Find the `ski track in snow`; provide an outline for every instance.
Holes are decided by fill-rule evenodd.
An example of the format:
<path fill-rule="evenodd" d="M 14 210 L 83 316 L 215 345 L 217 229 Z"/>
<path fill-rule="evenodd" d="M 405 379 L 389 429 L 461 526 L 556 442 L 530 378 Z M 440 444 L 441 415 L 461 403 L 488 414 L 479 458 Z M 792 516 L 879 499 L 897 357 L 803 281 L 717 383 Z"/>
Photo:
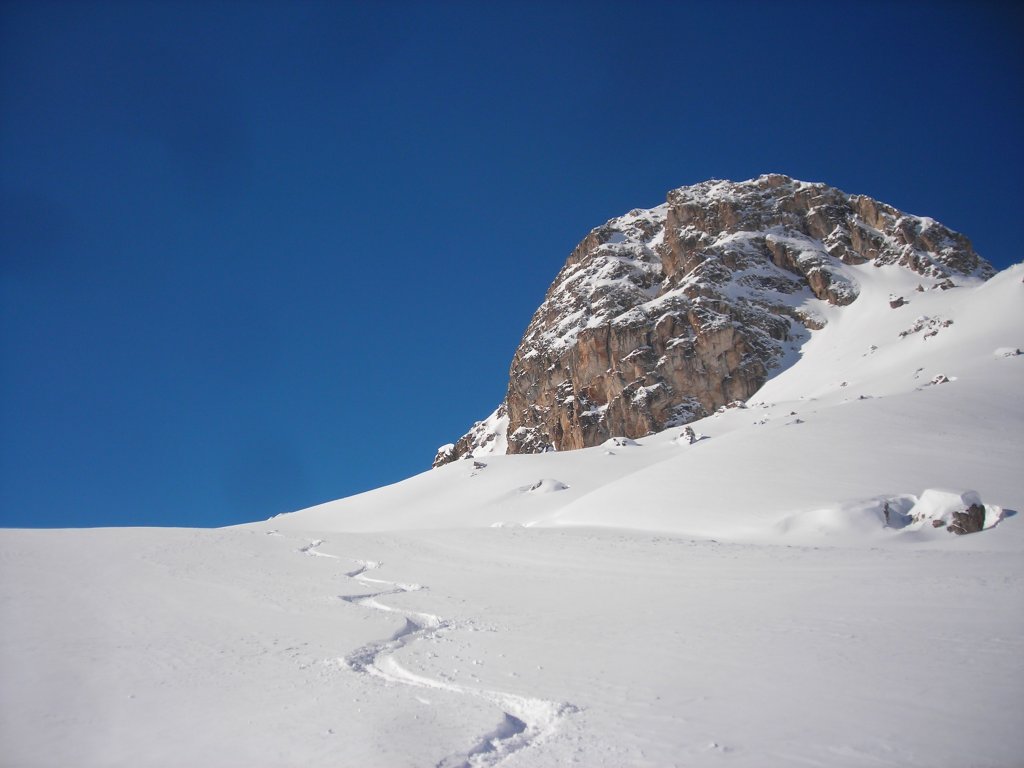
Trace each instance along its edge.
<path fill-rule="evenodd" d="M 437 763 L 436 768 L 487 768 L 498 764 L 511 754 L 549 737 L 556 729 L 563 718 L 579 710 L 574 705 L 564 702 L 555 702 L 499 691 L 473 688 L 417 674 L 402 667 L 394 656 L 398 650 L 417 640 L 430 638 L 456 626 L 453 622 L 432 614 L 395 608 L 380 602 L 379 598 L 425 589 L 422 585 L 395 582 L 369 577 L 366 572 L 382 567 L 379 561 L 358 561 L 360 567 L 343 575 L 366 585 L 380 585 L 387 588 L 368 594 L 339 597 L 345 602 L 405 617 L 405 625 L 388 638 L 369 643 L 353 651 L 339 661 L 352 671 L 379 679 L 387 683 L 440 690 L 476 697 L 492 704 L 502 710 L 502 718 L 495 728 L 480 737 L 468 751 L 454 753 Z M 303 554 L 334 559 L 339 557 L 318 551 L 324 540 L 311 540 L 298 550 Z"/>

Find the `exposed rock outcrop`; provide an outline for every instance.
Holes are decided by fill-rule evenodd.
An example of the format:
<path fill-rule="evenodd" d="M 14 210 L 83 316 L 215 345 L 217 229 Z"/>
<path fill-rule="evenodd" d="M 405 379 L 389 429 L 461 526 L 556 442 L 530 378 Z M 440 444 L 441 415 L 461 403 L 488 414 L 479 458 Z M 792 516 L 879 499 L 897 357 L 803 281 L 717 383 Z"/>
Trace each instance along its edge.
<path fill-rule="evenodd" d="M 506 404 L 502 403 L 487 419 L 475 423 L 456 443 L 443 445 L 437 450 L 433 463 L 433 467 L 441 466 L 459 458 L 470 458 L 491 454 L 504 454 L 508 451 L 506 438 L 508 421 Z"/>
<path fill-rule="evenodd" d="M 952 523 L 947 527 L 947 531 L 960 535 L 979 532 L 983 530 L 985 526 L 986 513 L 985 508 L 981 503 L 975 503 L 968 507 L 965 511 L 952 513 Z"/>
<path fill-rule="evenodd" d="M 813 309 L 815 299 L 842 306 L 856 300 L 858 288 L 844 264 L 901 265 L 939 286 L 964 275 L 991 276 L 993 268 L 976 254 L 967 238 L 927 218 L 908 215 L 870 198 L 772 173 L 747 182 L 711 181 L 670 191 L 665 203 L 649 210 L 636 209 L 591 231 L 569 256 L 530 323 L 512 361 L 507 395 L 500 411 L 438 454 L 434 466 L 459 458 L 493 452 L 517 453 L 572 449 L 598 445 L 614 435 L 634 438 L 705 416 L 724 404 L 749 398 L 783 362 L 787 346 L 796 348 L 811 328 L 820 328 L 824 321 Z"/>

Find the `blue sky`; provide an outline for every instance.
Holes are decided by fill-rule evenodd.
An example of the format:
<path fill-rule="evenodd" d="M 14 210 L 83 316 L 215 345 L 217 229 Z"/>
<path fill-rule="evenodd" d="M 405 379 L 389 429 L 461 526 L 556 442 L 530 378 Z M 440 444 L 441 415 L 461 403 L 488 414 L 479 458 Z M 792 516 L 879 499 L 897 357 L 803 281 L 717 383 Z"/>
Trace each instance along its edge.
<path fill-rule="evenodd" d="M 0 526 L 223 525 L 259 519 L 396 481 L 428 468 L 435 449 L 487 415 L 503 397 L 509 361 L 531 314 L 572 247 L 593 227 L 632 208 L 657 205 L 668 189 L 710 178 L 746 179 L 772 170 L 870 195 L 961 230 L 998 267 L 1018 261 L 1024 117 L 1020 14 L 1011 3 L 340 3 L 5 3 L 0 13 Z"/>

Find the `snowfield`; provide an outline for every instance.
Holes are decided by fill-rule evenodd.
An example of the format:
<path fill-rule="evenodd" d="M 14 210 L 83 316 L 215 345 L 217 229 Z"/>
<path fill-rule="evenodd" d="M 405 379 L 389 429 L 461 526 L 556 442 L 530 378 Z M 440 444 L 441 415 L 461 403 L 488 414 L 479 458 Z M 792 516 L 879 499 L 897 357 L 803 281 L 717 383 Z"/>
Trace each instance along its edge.
<path fill-rule="evenodd" d="M 941 291 L 898 267 L 845 267 L 861 294 L 849 307 L 808 306 L 828 321 L 752 399 L 683 428 L 579 451 L 460 460 L 390 487 L 246 526 L 219 530 L 131 529 L 0 531 L 0 760 L 3 766 L 618 766 L 1020 766 L 1024 754 L 1024 442 L 1024 266 L 1017 265 L 983 284 Z M 946 530 L 970 507 L 980 511 L 983 531 L 960 536 Z M 893 290 L 906 302 L 890 309 Z"/>

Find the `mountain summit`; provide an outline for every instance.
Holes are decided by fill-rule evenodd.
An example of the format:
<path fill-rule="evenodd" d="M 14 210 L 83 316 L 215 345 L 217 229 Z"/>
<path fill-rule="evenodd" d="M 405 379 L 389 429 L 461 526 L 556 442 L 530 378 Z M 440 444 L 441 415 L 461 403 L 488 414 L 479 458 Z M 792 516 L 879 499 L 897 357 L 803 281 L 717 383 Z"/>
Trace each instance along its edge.
<path fill-rule="evenodd" d="M 592 230 L 572 252 L 534 315 L 513 358 L 505 402 L 455 443 L 440 447 L 433 465 L 496 453 L 534 453 L 596 446 L 613 436 L 636 438 L 699 419 L 732 402 L 747 400 L 774 374 L 793 362 L 810 329 L 821 329 L 827 321 L 823 306 L 846 306 L 859 298 L 859 280 L 849 266 L 869 264 L 917 273 L 919 291 L 945 289 L 994 275 L 992 266 L 976 254 L 967 238 L 928 218 L 907 214 L 867 196 L 851 195 L 829 186 L 772 174 L 743 182 L 713 180 L 669 192 L 665 203 L 650 209 L 635 209 Z"/>

